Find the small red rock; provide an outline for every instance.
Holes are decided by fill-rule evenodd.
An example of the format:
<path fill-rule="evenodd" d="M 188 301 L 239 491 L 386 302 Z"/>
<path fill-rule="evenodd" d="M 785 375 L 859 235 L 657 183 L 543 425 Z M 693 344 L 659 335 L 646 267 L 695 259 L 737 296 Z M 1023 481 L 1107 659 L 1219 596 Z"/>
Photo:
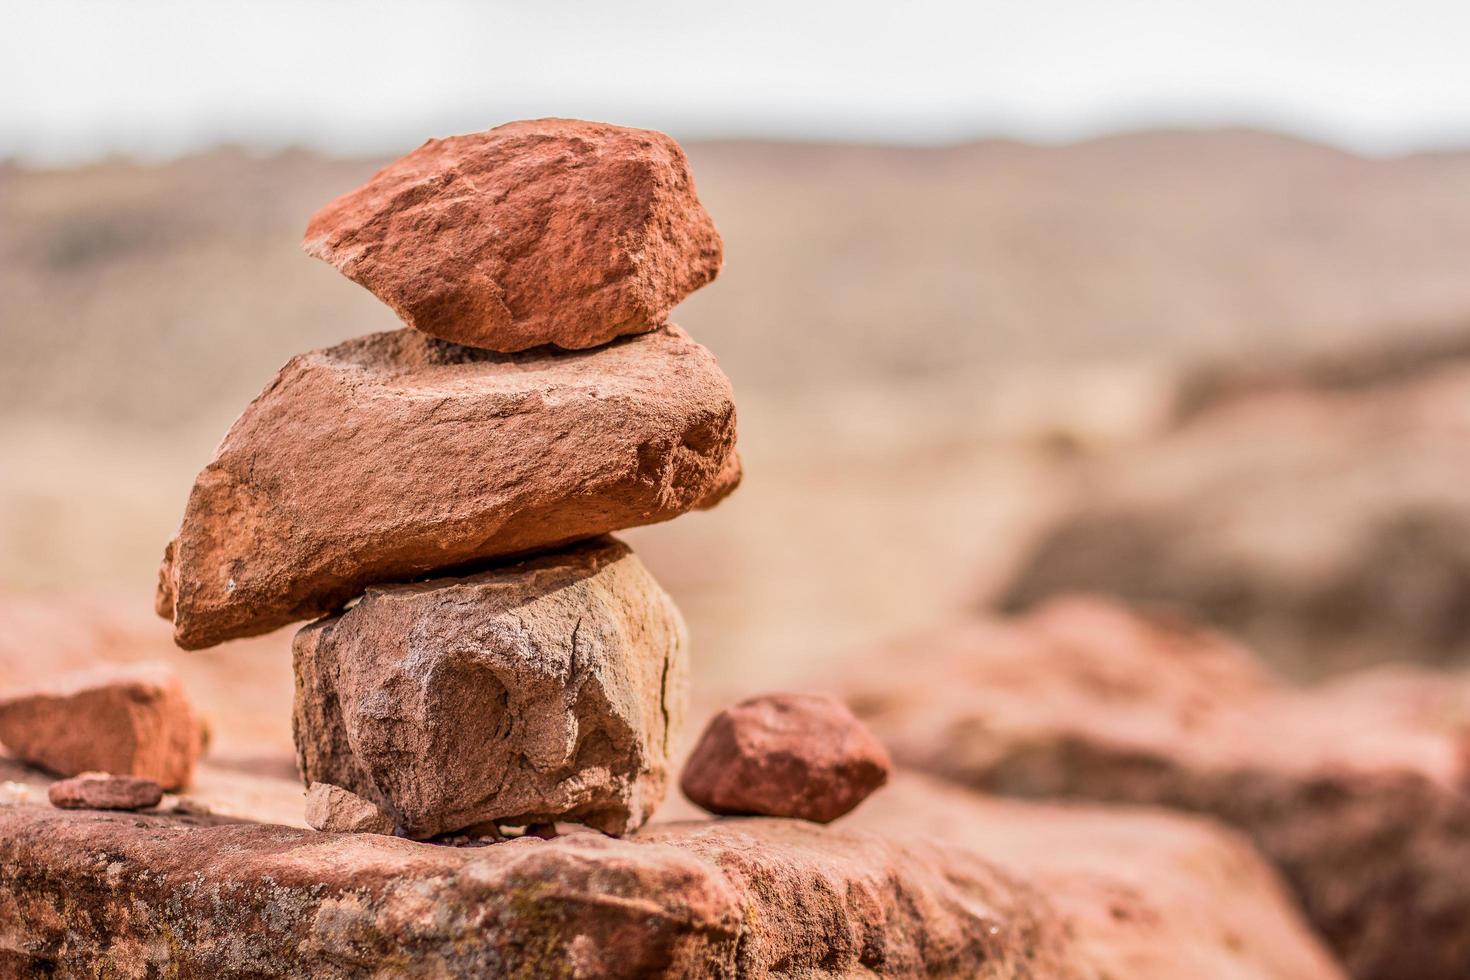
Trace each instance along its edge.
<path fill-rule="evenodd" d="M 176 675 L 161 663 L 96 668 L 54 678 L 43 687 L 0 696 L 0 740 L 17 758 L 62 776 L 94 771 L 148 778 L 171 790 L 187 785 L 204 746 L 205 732 Z"/>
<path fill-rule="evenodd" d="M 48 798 L 53 806 L 64 809 L 131 810 L 155 807 L 162 800 L 163 789 L 155 780 L 126 776 L 118 776 L 105 773 L 89 772 L 53 783 L 48 789 Z"/>
<path fill-rule="evenodd" d="M 445 340 L 507 353 L 549 344 L 578 350 L 658 327 L 681 298 L 715 278 L 722 261 L 722 241 L 695 193 L 686 157 L 675 142 L 663 133 L 564 118 L 515 122 L 481 133 L 431 140 L 320 210 L 310 221 L 302 246 L 378 296 L 412 327 Z"/>
<path fill-rule="evenodd" d="M 749 699 L 716 715 L 704 732 L 684 768 L 680 789 L 692 802 L 716 814 L 794 817 L 827 823 L 849 812 L 887 780 L 891 762 L 885 749 L 838 699 L 825 695 L 773 694 Z"/>

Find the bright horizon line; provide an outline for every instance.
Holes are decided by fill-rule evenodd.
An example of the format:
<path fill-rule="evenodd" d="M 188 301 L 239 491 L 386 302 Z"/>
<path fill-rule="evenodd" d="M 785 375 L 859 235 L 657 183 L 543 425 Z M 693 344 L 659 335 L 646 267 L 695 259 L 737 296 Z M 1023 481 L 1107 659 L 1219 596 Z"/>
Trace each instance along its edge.
<path fill-rule="evenodd" d="M 510 121 L 554 114 L 664 130 L 684 143 L 775 143 L 801 145 L 843 145 L 937 150 L 991 142 L 1056 147 L 1145 134 L 1250 132 L 1290 139 L 1375 159 L 1470 152 L 1470 125 L 1462 132 L 1434 126 L 1419 134 L 1373 135 L 1350 132 L 1351 128 L 1279 113 L 1121 112 L 1073 125 L 1007 122 L 974 123 L 908 120 L 905 125 L 843 124 L 828 117 L 822 123 L 792 115 L 768 119 L 728 118 L 724 123 L 683 123 L 663 112 L 606 113 L 486 112 L 478 124 L 462 112 L 411 131 L 407 124 L 369 131 L 324 132 L 324 127 L 280 126 L 275 133 L 241 120 L 207 129 L 162 130 L 141 138 L 80 137 L 68 141 L 34 140 L 0 132 L 0 162 L 26 169 L 70 169 L 116 160 L 145 164 L 160 164 L 230 148 L 265 157 L 301 150 L 337 159 L 389 158 L 409 151 L 427 139 L 481 130 Z"/>

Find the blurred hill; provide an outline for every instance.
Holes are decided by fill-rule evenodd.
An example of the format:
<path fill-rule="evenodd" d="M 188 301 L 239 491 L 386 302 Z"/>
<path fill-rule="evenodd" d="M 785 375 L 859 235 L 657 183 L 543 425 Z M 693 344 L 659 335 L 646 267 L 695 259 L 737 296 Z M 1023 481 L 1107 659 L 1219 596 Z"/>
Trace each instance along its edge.
<path fill-rule="evenodd" d="M 716 352 L 737 386 L 748 481 L 720 510 L 629 535 L 684 606 L 709 670 L 743 681 L 751 662 L 801 674 L 882 632 L 912 628 L 996 585 L 1058 494 L 1056 471 L 1077 448 L 1100 453 L 1150 432 L 1172 411 L 1174 378 L 1204 360 L 1256 366 L 1385 337 L 1435 347 L 1470 318 L 1470 152 L 1372 160 L 1266 132 L 1230 131 L 1135 133 L 1058 147 L 991 141 L 934 150 L 756 142 L 690 145 L 698 188 L 727 240 L 726 273 L 676 311 L 676 319 Z M 148 603 L 153 566 L 179 515 L 190 480 L 234 416 L 292 353 L 397 323 L 376 299 L 296 247 L 309 214 L 366 178 L 382 161 L 327 160 L 301 151 L 266 157 L 224 149 L 154 167 L 116 160 L 64 172 L 0 165 L 0 339 L 0 587 L 106 586 Z"/>
<path fill-rule="evenodd" d="M 991 141 L 938 150 L 760 143 L 697 144 L 689 147 L 699 188 L 727 240 L 728 267 L 720 280 L 685 303 L 677 317 L 719 353 L 737 384 L 796 391 L 836 382 L 873 382 L 1008 370 L 1017 365 L 1309 349 L 1394 324 L 1434 323 L 1470 311 L 1470 285 L 1461 259 L 1470 243 L 1470 153 L 1369 160 L 1286 137 L 1250 131 L 1138 133 L 1054 148 Z M 220 404 L 234 407 L 292 352 L 394 324 L 393 316 L 365 292 L 297 251 L 300 233 L 313 209 L 367 177 L 382 161 L 335 161 L 299 152 L 264 158 L 225 150 L 152 168 L 118 161 L 61 173 L 0 169 L 0 291 L 9 356 L 0 365 L 0 409 L 162 425 Z"/>
<path fill-rule="evenodd" d="M 1415 358 L 1376 358 L 1357 371 L 1346 355 L 1260 372 L 1218 385 L 1213 403 L 1195 408 L 1172 430 L 1134 447 L 1080 462 L 1069 475 L 1072 497 L 1034 544 L 998 599 L 1003 607 L 1026 608 L 1062 592 L 1102 592 L 1145 606 L 1167 604 L 1229 630 L 1291 673 L 1304 678 L 1397 659 L 1440 665 L 1470 661 L 1470 501 L 1464 492 L 1470 468 L 1470 369 L 1464 350 L 1445 347 L 1438 361 L 1425 360 L 1428 348 L 1412 348 Z"/>

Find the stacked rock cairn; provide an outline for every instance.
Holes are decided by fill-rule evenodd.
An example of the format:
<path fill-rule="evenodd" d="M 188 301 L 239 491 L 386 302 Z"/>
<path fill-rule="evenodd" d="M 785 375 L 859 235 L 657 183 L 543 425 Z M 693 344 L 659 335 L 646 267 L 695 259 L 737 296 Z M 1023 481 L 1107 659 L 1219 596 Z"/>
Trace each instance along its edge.
<path fill-rule="evenodd" d="M 294 357 L 243 412 L 198 477 L 161 568 L 157 605 L 181 647 L 194 650 L 313 618 L 294 638 L 294 738 L 312 826 L 426 838 L 492 837 L 565 821 L 620 835 L 642 825 L 664 796 L 686 696 L 688 645 L 680 613 L 628 547 L 607 534 L 718 504 L 740 481 L 732 388 L 711 354 L 666 318 L 673 306 L 720 271 L 723 243 L 698 199 L 682 149 L 662 133 L 552 118 L 514 123 L 479 134 L 432 140 L 316 213 L 303 245 L 388 304 L 407 325 Z"/>

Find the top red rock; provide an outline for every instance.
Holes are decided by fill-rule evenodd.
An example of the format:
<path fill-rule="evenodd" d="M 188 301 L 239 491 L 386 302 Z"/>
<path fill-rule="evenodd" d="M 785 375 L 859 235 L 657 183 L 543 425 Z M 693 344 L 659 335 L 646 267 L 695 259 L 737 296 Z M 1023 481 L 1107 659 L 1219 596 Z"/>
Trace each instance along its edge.
<path fill-rule="evenodd" d="M 575 120 L 545 119 L 511 123 L 482 133 L 432 140 L 317 212 L 310 221 L 302 246 L 381 298 L 410 326 L 445 340 L 507 353 L 549 344 L 572 349 L 599 346 L 621 335 L 650 331 L 663 323 L 675 303 L 716 277 L 722 263 L 722 241 L 696 195 L 685 154 L 670 137 L 657 132 Z"/>

